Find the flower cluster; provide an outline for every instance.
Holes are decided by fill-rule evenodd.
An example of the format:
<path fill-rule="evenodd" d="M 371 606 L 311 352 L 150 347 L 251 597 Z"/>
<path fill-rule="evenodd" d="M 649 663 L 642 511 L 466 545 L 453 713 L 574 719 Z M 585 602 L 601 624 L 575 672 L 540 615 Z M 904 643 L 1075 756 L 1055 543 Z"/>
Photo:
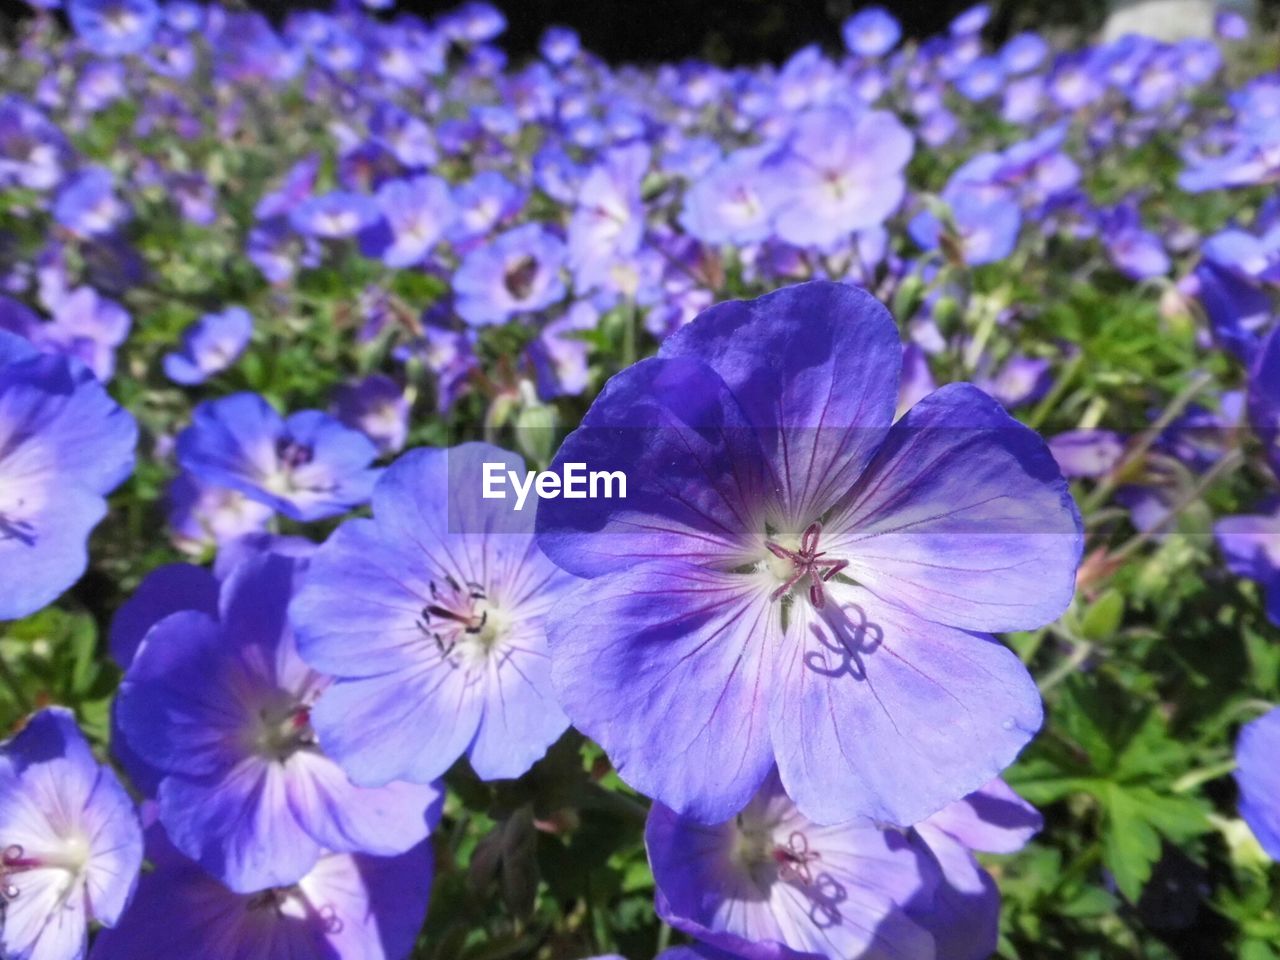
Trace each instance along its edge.
<path fill-rule="evenodd" d="M 637 960 L 976 960 L 993 955 L 1078 956 L 1176 928 L 1160 896 L 1211 897 L 1241 955 L 1269 956 L 1267 856 L 1280 858 L 1280 667 L 1274 642 L 1280 614 L 1280 77 L 1254 69 L 1244 20 L 1222 17 L 1217 40 L 1124 39 L 1065 49 L 1028 30 L 992 45 L 989 7 L 967 9 L 940 36 L 914 40 L 885 9 L 864 8 L 779 66 L 607 65 L 565 27 L 549 27 L 532 58 L 507 57 L 502 13 L 481 1 L 426 20 L 376 0 L 290 14 L 278 25 L 250 9 L 180 0 L 65 0 L 41 0 L 0 65 L 0 721 L 14 732 L 0 747 L 0 955 L 18 960 L 312 960 L 621 955 Z M 514 502 L 488 496 L 486 477 L 583 466 L 627 479 L 624 496 Z"/>

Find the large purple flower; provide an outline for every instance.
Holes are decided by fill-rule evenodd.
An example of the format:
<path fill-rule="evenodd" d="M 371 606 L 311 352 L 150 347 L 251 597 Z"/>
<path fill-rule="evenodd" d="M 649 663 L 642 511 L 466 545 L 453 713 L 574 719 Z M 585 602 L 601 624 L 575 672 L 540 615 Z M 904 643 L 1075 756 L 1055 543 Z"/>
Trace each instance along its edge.
<path fill-rule="evenodd" d="M 35 715 L 18 735 L 0 748 L 0 955 L 25 960 L 76 960 L 84 955 L 88 923 L 94 921 L 112 926 L 120 917 L 132 895 L 142 860 L 142 832 L 132 801 L 111 770 L 98 763 L 68 710 L 52 707 Z"/>
<path fill-rule="evenodd" d="M 138 427 L 132 417 L 115 403 L 89 371 L 65 358 L 39 354 L 21 338 L 0 332 L 0 620 L 18 619 L 44 607 L 80 578 L 88 563 L 86 539 L 106 513 L 105 497 L 132 472 Z"/>
<path fill-rule="evenodd" d="M 804 817 L 782 790 L 776 774 L 771 774 L 746 808 L 724 824 L 706 826 L 657 804 L 650 815 L 645 838 L 657 887 L 657 912 L 675 927 L 699 938 L 699 955 L 764 960 L 808 960 L 815 957 L 935 957 L 939 960 L 984 960 L 995 952 L 998 936 L 1000 896 L 994 881 L 975 859 L 973 852 L 1010 853 L 1020 850 L 1041 825 L 1040 815 L 998 779 L 907 831 L 883 826 L 862 818 L 835 825 L 819 825 Z"/>
<path fill-rule="evenodd" d="M 165 615 L 172 598 L 158 595 L 152 603 L 159 618 L 146 634 L 122 682 L 118 703 L 118 724 L 128 747 L 127 758 L 147 765 L 139 781 L 158 781 L 159 818 L 176 846 L 236 891 L 251 892 L 297 883 L 317 865 L 324 851 L 362 852 L 385 856 L 402 854 L 425 838 L 439 791 L 433 786 L 397 783 L 374 789 L 357 788 L 326 754 L 310 723 L 310 711 L 330 682 L 300 660 L 285 614 L 295 580 L 306 562 L 262 553 L 241 562 L 221 585 L 216 617 L 204 609 L 210 590 L 193 574 L 182 579 L 192 598 L 191 606 Z M 165 584 L 173 583 L 176 574 L 165 569 Z"/>
<path fill-rule="evenodd" d="M 366 501 L 379 472 L 369 466 L 378 453 L 371 440 L 320 411 L 302 411 L 283 418 L 259 394 L 241 393 L 200 404 L 193 413 L 193 423 L 177 437 L 178 462 L 201 481 L 239 491 L 299 521 L 311 521 L 340 514 Z"/>
<path fill-rule="evenodd" d="M 682 817 L 660 804 L 653 807 L 646 829 L 646 843 L 657 888 L 657 913 L 671 925 L 727 953 L 750 960 L 808 960 L 815 957 L 933 957 L 933 936 L 907 912 L 913 900 L 931 901 L 939 879 L 936 867 L 921 846 L 899 831 L 883 829 L 866 820 L 821 827 L 803 816 L 783 791 L 777 776 L 771 774 L 751 802 L 730 821 L 710 827 Z"/>
<path fill-rule="evenodd" d="M 894 824 L 913 824 L 993 779 L 1039 728 L 1040 698 L 1022 663 L 986 632 L 1029 629 L 1058 617 L 1071 599 L 1082 542 L 1080 517 L 1046 445 L 974 386 L 954 383 L 923 399 L 894 425 L 902 350 L 892 318 L 867 292 L 839 284 L 817 282 L 791 287 L 754 301 L 718 304 L 665 342 L 657 357 L 638 363 L 609 382 L 552 466 L 574 461 L 628 476 L 627 499 L 543 500 L 538 511 L 539 544 L 557 564 L 591 581 L 556 606 L 548 628 L 560 701 L 575 724 L 607 750 L 625 780 L 683 814 L 718 823 L 744 806 L 776 762 L 787 791 L 808 818 L 829 823 L 863 815 Z"/>
<path fill-rule="evenodd" d="M 1240 792 L 1240 812 L 1264 849 L 1274 859 L 1280 860 L 1280 765 L 1275 761 L 1280 752 L 1280 708 L 1276 708 L 1245 726 L 1241 731 L 1236 747 L 1237 768 L 1235 776 Z"/>
<path fill-rule="evenodd" d="M 441 775 L 464 753 L 482 779 L 513 778 L 525 772 L 564 731 L 568 723 L 553 697 L 543 620 L 562 596 L 568 578 L 541 554 L 533 538 L 533 509 L 513 510 L 511 502 L 482 498 L 483 462 L 524 473 L 516 456 L 484 444 L 469 444 L 447 450 L 416 449 L 392 464 L 373 492 L 373 518 L 348 521 L 317 551 L 305 583 L 290 611 L 302 654 L 315 668 L 340 678 L 320 700 L 312 715 L 321 740 L 357 783 L 380 784 L 398 778 L 427 782 Z"/>
<path fill-rule="evenodd" d="M 327 853 L 297 882 L 254 893 L 236 893 L 166 843 L 162 830 L 148 830 L 148 856 L 157 867 L 141 879 L 134 902 L 115 929 L 101 932 L 94 945 L 91 960 L 139 960 L 143 958 L 180 957 L 184 960 L 319 960 L 403 960 L 410 955 L 425 915 L 432 877 L 431 845 L 426 841 L 395 858 Z"/>

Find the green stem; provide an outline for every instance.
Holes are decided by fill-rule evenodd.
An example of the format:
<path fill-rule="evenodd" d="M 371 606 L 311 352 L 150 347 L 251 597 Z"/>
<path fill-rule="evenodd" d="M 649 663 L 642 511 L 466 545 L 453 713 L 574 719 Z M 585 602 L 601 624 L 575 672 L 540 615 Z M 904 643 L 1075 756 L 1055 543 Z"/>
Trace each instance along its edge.
<path fill-rule="evenodd" d="M 1027 424 L 1032 430 L 1038 430 L 1048 416 L 1055 408 L 1073 382 L 1082 364 L 1083 354 L 1077 354 L 1070 359 L 1050 391 L 1037 406 L 1028 419 Z"/>
<path fill-rule="evenodd" d="M 15 701 L 25 714 L 31 714 L 34 709 L 32 702 L 22 689 L 21 685 L 17 677 L 12 671 L 4 657 L 0 657 L 0 679 L 12 694 Z"/>
<path fill-rule="evenodd" d="M 622 351 L 623 367 L 628 367 L 635 363 L 637 358 L 637 328 L 640 322 L 640 310 L 639 305 L 633 303 L 624 322 Z"/>
<path fill-rule="evenodd" d="M 1239 449 L 1231 451 L 1222 457 L 1204 474 L 1190 492 L 1178 501 L 1160 522 L 1148 530 L 1134 536 L 1111 555 L 1110 559 L 1118 564 L 1125 560 L 1147 543 L 1161 534 L 1190 506 L 1201 499 L 1211 486 L 1221 477 L 1239 468 L 1245 461 L 1244 453 Z"/>
<path fill-rule="evenodd" d="M 1236 767 L 1236 762 L 1233 757 L 1189 772 L 1174 781 L 1171 787 L 1171 791 L 1176 794 L 1188 793 L 1206 782 L 1215 780 L 1232 772 Z"/>
<path fill-rule="evenodd" d="M 1042 696 L 1065 680 L 1077 670 L 1094 651 L 1095 647 L 1093 642 L 1054 630 L 1054 632 L 1073 643 L 1073 648 L 1070 654 L 1038 683 Z"/>
<path fill-rule="evenodd" d="M 659 930 L 657 945 L 655 956 L 659 955 L 665 951 L 670 945 L 672 934 L 672 929 L 667 923 L 661 923 Z"/>
<path fill-rule="evenodd" d="M 1209 375 L 1199 375 L 1192 380 L 1170 403 L 1155 422 L 1139 438 L 1133 447 L 1102 482 L 1081 502 L 1081 511 L 1086 516 L 1090 514 L 1108 498 L 1133 464 L 1142 460 L 1164 431 L 1186 408 L 1196 396 L 1213 382 Z"/>

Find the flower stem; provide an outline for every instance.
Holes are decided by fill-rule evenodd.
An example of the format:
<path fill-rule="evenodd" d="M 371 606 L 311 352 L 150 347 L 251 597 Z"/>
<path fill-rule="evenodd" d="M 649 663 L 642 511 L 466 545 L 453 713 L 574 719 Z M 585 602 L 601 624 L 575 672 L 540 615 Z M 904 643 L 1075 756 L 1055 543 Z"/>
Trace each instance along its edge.
<path fill-rule="evenodd" d="M 1182 413 L 1195 397 L 1213 382 L 1208 375 L 1199 375 L 1192 380 L 1169 404 L 1154 423 L 1139 438 L 1133 447 L 1107 476 L 1081 504 L 1081 512 L 1086 516 L 1106 501 L 1133 464 L 1140 461 L 1157 441 L 1166 428 Z"/>
<path fill-rule="evenodd" d="M 1118 548 L 1111 556 L 1111 560 L 1118 563 L 1125 560 L 1150 541 L 1162 533 L 1190 506 L 1201 499 L 1211 486 L 1221 477 L 1239 468 L 1245 461 L 1243 452 L 1237 448 L 1224 455 L 1208 470 L 1202 476 L 1191 491 L 1178 501 L 1158 523 L 1146 531 L 1137 534 Z"/>
<path fill-rule="evenodd" d="M 4 657 L 0 656 L 0 678 L 11 693 L 15 701 L 25 714 L 31 714 L 34 709 L 32 702 L 22 689 L 21 684 Z"/>

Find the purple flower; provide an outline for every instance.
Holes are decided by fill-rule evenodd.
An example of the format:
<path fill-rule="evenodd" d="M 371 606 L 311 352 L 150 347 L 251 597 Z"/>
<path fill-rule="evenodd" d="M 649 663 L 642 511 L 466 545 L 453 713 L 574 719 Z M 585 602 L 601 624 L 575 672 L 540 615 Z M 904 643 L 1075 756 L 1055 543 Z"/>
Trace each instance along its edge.
<path fill-rule="evenodd" d="M 895 47 L 901 38 L 901 28 L 897 20 L 882 7 L 867 7 L 846 19 L 841 28 L 842 36 L 846 49 L 851 53 L 864 57 L 878 57 L 887 53 Z"/>
<path fill-rule="evenodd" d="M 904 169 L 913 152 L 912 136 L 893 114 L 879 110 L 856 113 L 841 107 L 831 106 L 812 109 L 799 116 L 783 150 L 769 163 L 782 188 L 775 223 L 777 235 L 786 242 L 801 246 L 827 246 L 858 230 L 880 225 L 899 205 L 905 192 Z"/>
<path fill-rule="evenodd" d="M 115 929 L 101 932 L 94 946 L 93 960 L 136 960 L 140 958 L 180 956 L 187 960 L 225 960 L 251 957 L 255 960 L 296 960 L 315 957 L 330 960 L 404 960 L 410 955 L 425 916 L 432 876 L 431 845 L 426 841 L 400 857 L 386 858 L 347 854 L 324 854 L 308 874 L 297 882 L 254 893 L 236 893 L 170 847 L 157 827 L 148 831 L 148 856 L 157 867 L 141 879 L 135 901 Z"/>
<path fill-rule="evenodd" d="M 942 876 L 931 904 L 913 903 L 912 916 L 925 925 L 935 937 L 938 960 L 974 960 L 995 955 L 999 929 L 1000 894 L 995 882 L 974 856 L 974 851 L 998 854 L 1017 853 L 1043 826 L 1041 815 L 1001 780 L 997 779 L 913 827 L 913 836 L 926 845 Z"/>
<path fill-rule="evenodd" d="M 119 56 L 139 53 L 149 44 L 160 22 L 161 12 L 155 0 L 68 0 L 67 11 L 73 27 L 80 38 L 91 51 L 102 56 Z"/>
<path fill-rule="evenodd" d="M 1000 50 L 1000 59 L 1006 71 L 1012 74 L 1020 74 L 1034 70 L 1040 66 L 1048 54 L 1049 48 L 1045 40 L 1036 33 L 1024 32 L 1011 37 Z"/>
<path fill-rule="evenodd" d="M 957 78 L 956 86 L 960 93 L 971 101 L 978 102 L 994 96 L 1004 88 L 1006 77 L 1002 62 L 994 57 L 981 57 L 969 64 L 965 71 Z"/>
<path fill-rule="evenodd" d="M 216 617 L 197 607 L 165 615 L 148 630 L 123 680 L 117 702 L 119 727 L 132 754 L 158 773 L 158 816 L 175 846 L 237 892 L 247 893 L 295 884 L 314 869 L 325 851 L 399 855 L 419 843 L 429 832 L 428 810 L 442 798 L 435 786 L 398 783 L 374 789 L 357 788 L 326 754 L 311 725 L 311 710 L 330 682 L 301 661 L 284 613 L 306 561 L 262 553 L 239 564 L 221 586 Z"/>
<path fill-rule="evenodd" d="M 52 213 L 57 222 L 79 238 L 88 238 L 111 233 L 129 217 L 129 208 L 116 196 L 114 176 L 108 169 L 88 166 L 65 183 L 53 204 Z"/>
<path fill-rule="evenodd" d="M 490 243 L 469 253 L 454 275 L 453 284 L 457 299 L 457 313 L 472 326 L 484 326 L 503 323 L 517 315 L 545 309 L 565 297 L 565 286 L 560 274 L 565 258 L 565 247 L 562 241 L 537 224 L 530 223 L 501 234 Z"/>
<path fill-rule="evenodd" d="M 765 240 L 772 234 L 774 209 L 781 191 L 780 181 L 763 163 L 773 150 L 765 146 L 738 150 L 719 162 L 693 184 L 686 194 L 680 223 L 690 235 L 708 244 L 751 244 Z"/>
<path fill-rule="evenodd" d="M 403 386 L 385 375 L 374 374 L 357 381 L 340 386 L 334 390 L 331 411 L 334 416 L 344 424 L 365 434 L 377 447 L 380 454 L 396 453 L 403 449 L 408 436 L 410 403 Z"/>
<path fill-rule="evenodd" d="M 39 191 L 49 190 L 60 182 L 73 161 L 71 149 L 62 131 L 48 119 L 41 110 L 20 97 L 9 95 L 0 99 L 0 186 L 17 185 Z"/>
<path fill-rule="evenodd" d="M 978 33 L 986 26 L 990 19 L 991 9 L 989 5 L 984 3 L 973 6 L 956 16 L 950 24 L 949 29 L 953 36 L 962 37 Z"/>
<path fill-rule="evenodd" d="M 260 221 L 250 232 L 246 242 L 246 256 L 259 270 L 269 283 L 278 284 L 292 279 L 299 267 L 312 265 L 317 259 L 318 244 L 313 238 L 300 238 L 290 230 L 287 219 L 282 216 Z"/>
<path fill-rule="evenodd" d="M 239 357 L 249 343 L 253 332 L 253 320 L 248 311 L 240 307 L 231 306 L 218 313 L 206 314 L 183 333 L 181 351 L 166 354 L 163 360 L 164 370 L 169 379 L 182 385 L 196 385 L 229 368 Z"/>
<path fill-rule="evenodd" d="M 1022 220 L 1019 205 L 1001 188 L 982 188 L 970 183 L 959 182 L 943 193 L 948 204 L 949 222 L 945 223 L 930 211 L 922 211 L 909 223 L 909 231 L 913 239 L 925 249 L 941 248 L 949 255 L 971 266 L 997 262 L 1008 257 L 1016 246 Z"/>
<path fill-rule="evenodd" d="M 136 421 L 110 398 L 97 380 L 77 363 L 58 357 L 40 355 L 22 339 L 0 332 L 0 620 L 18 619 L 41 609 L 78 580 L 88 565 L 86 538 L 107 512 L 105 497 L 132 472 L 137 435 Z"/>
<path fill-rule="evenodd" d="M 1242 816 L 1263 848 L 1271 858 L 1280 860 L 1280 764 L 1275 763 L 1280 750 L 1280 707 L 1246 725 L 1241 731 L 1236 746 L 1237 767 L 1235 777 L 1240 793 L 1239 809 Z"/>
<path fill-rule="evenodd" d="M 474 241 L 514 217 L 524 205 L 527 196 L 524 191 L 495 171 L 486 171 L 458 187 L 454 195 L 458 214 L 451 232 L 454 241 Z"/>
<path fill-rule="evenodd" d="M 575 725 L 604 746 L 624 779 L 668 806 L 704 822 L 718 822 L 745 806 L 776 760 L 783 783 L 806 816 L 823 823 L 864 815 L 896 824 L 912 824 L 994 778 L 1041 723 L 1040 699 L 1021 662 L 985 632 L 1032 628 L 1056 618 L 1071 599 L 1082 540 L 1079 516 L 1045 444 L 972 385 L 956 383 L 933 393 L 893 425 L 903 351 L 892 318 L 870 295 L 853 287 L 815 281 L 750 301 L 719 304 L 664 342 L 658 354 L 611 379 L 555 460 L 626 473 L 627 499 L 543 500 L 538 511 L 539 544 L 558 565 L 591 581 L 557 605 L 548 628 L 560 701 Z"/>
<path fill-rule="evenodd" d="M 553 66 L 562 67 L 569 63 L 577 57 L 581 46 L 580 38 L 573 29 L 561 26 L 550 26 L 544 32 L 539 42 L 539 50 L 543 57 Z"/>
<path fill-rule="evenodd" d="M 929 857 L 904 835 L 863 820 L 822 827 L 806 818 L 787 797 L 775 772 L 770 774 L 749 804 L 733 818 L 717 826 L 704 826 L 656 803 L 646 827 L 646 843 L 657 889 L 656 910 L 667 923 L 730 955 L 748 960 L 799 960 L 812 957 L 933 956 L 933 938 L 926 928 L 906 913 L 912 900 L 931 898 L 939 877 Z"/>
<path fill-rule="evenodd" d="M 529 347 L 536 374 L 539 397 L 546 401 L 562 396 L 577 396 L 585 392 L 589 379 L 588 355 L 590 350 L 589 343 L 580 335 L 585 332 L 595 330 L 599 322 L 599 312 L 587 302 L 579 301 L 572 306 L 565 316 L 549 323 Z"/>
<path fill-rule="evenodd" d="M 361 248 L 364 255 L 381 258 L 388 267 L 399 268 L 414 266 L 423 260 L 453 222 L 455 213 L 447 182 L 433 176 L 423 176 L 408 180 L 391 180 L 380 187 L 375 198 L 381 217 L 364 229 L 360 236 Z"/>
<path fill-rule="evenodd" d="M 1257 283 L 1235 271 L 1206 260 L 1199 264 L 1190 279 L 1189 289 L 1199 300 L 1209 321 L 1210 330 L 1218 343 L 1246 363 L 1251 363 L 1256 356 L 1262 336 L 1275 317 L 1271 298 Z"/>
<path fill-rule="evenodd" d="M 479 363 L 473 349 L 474 331 L 460 332 L 426 325 L 421 341 L 402 351 L 401 358 L 417 357 L 432 374 L 435 381 L 435 407 L 438 413 L 447 413 L 454 403 L 467 389 L 474 371 L 478 369 Z"/>
<path fill-rule="evenodd" d="M 1099 478 L 1110 472 L 1121 460 L 1125 451 L 1124 440 L 1113 431 L 1080 429 L 1058 434 L 1049 440 L 1049 448 L 1065 477 L 1078 477 Z"/>
<path fill-rule="evenodd" d="M 408 169 L 422 169 L 435 164 L 438 159 L 438 152 L 432 131 L 425 121 L 411 113 L 391 103 L 383 103 L 378 105 L 370 122 L 370 132 L 393 153 L 398 161 Z"/>
<path fill-rule="evenodd" d="M 1136 204 L 1125 203 L 1104 216 L 1102 222 L 1102 241 L 1115 266 L 1131 279 L 1140 280 L 1167 274 L 1172 263 L 1159 237 L 1142 228 Z"/>
<path fill-rule="evenodd" d="M 1245 16 L 1235 10 L 1219 10 L 1215 15 L 1215 34 L 1222 39 L 1237 41 L 1247 39 L 1250 32 L 1249 23 Z"/>
<path fill-rule="evenodd" d="M 480 0 L 471 0 L 450 13 L 443 24 L 446 33 L 454 40 L 464 43 L 482 43 L 496 38 L 506 29 L 507 23 L 505 17 L 496 7 Z"/>
<path fill-rule="evenodd" d="M 367 501 L 379 471 L 368 466 L 378 453 L 370 440 L 320 411 L 302 411 L 283 418 L 259 394 L 241 393 L 200 404 L 193 413 L 192 424 L 179 435 L 176 446 L 179 463 L 202 482 L 234 489 L 296 520 L 309 521 L 338 515 Z"/>
<path fill-rule="evenodd" d="M 1032 358 L 1021 355 L 1009 357 L 992 378 L 980 380 L 978 385 L 1008 409 L 1014 409 L 1020 406 L 1038 401 L 1047 394 L 1053 382 L 1052 362 L 1044 358 Z"/>
<path fill-rule="evenodd" d="M 1280 283 L 1280 223 L 1269 228 L 1260 237 L 1240 229 L 1228 229 L 1215 234 L 1204 241 L 1202 252 L 1207 260 L 1247 280 L 1261 280 Z"/>
<path fill-rule="evenodd" d="M 42 351 L 58 353 L 78 359 L 94 373 L 100 381 L 107 382 L 113 377 L 115 368 L 115 350 L 126 340 L 132 324 L 130 316 L 120 304 L 99 294 L 91 287 L 81 287 L 72 291 L 54 305 L 52 322 L 41 324 L 32 331 L 29 338 Z"/>
<path fill-rule="evenodd" d="M 4 956 L 34 960 L 75 960 L 84 956 L 89 922 L 115 925 L 132 896 L 142 862 L 142 832 L 134 806 L 113 772 L 98 763 L 69 710 L 55 706 L 38 712 L 15 737 L 0 746 L 0 837 L 4 845 L 0 855 L 0 906 L 4 921 L 0 928 L 0 950 Z"/>
<path fill-rule="evenodd" d="M 274 516 L 273 508 L 248 497 L 237 490 L 203 484 L 190 474 L 184 472 L 172 482 L 167 495 L 168 518 L 174 545 L 185 554 L 199 557 L 237 538 L 266 530 Z"/>
<path fill-rule="evenodd" d="M 1262 587 L 1267 615 L 1271 622 L 1280 627 L 1280 508 L 1272 513 L 1261 515 L 1243 515 L 1224 518 L 1215 523 L 1214 532 L 1228 569 L 1232 574 L 1257 581 Z"/>
<path fill-rule="evenodd" d="M 604 284 L 609 273 L 619 262 L 633 258 L 644 235 L 645 213 L 641 197 L 641 183 L 650 163 L 650 149 L 641 143 L 610 151 L 601 163 L 587 174 L 578 191 L 576 206 L 568 228 L 567 257 L 578 291 L 589 291 Z"/>
<path fill-rule="evenodd" d="M 1268 337 L 1261 348 L 1251 372 L 1248 396 L 1248 415 L 1253 428 L 1264 444 L 1264 449 L 1275 474 L 1280 479 L 1280 327 L 1276 327 Z"/>
<path fill-rule="evenodd" d="M 785 795 L 775 772 L 743 811 L 726 823 L 707 827 L 656 804 L 650 815 L 646 838 L 656 884 L 658 912 L 668 923 L 700 939 L 700 946 L 750 960 L 799 960 L 814 957 L 937 957 L 946 960 L 973 960 L 993 955 L 997 944 L 1000 898 L 994 881 L 973 856 L 973 850 L 1006 854 L 1019 850 L 1041 826 L 1041 816 L 998 779 L 905 832 L 861 818 L 828 827 L 807 820 Z"/>
<path fill-rule="evenodd" d="M 278 188 L 262 197 L 255 208 L 255 216 L 260 220 L 268 220 L 286 215 L 295 207 L 300 205 L 308 199 L 313 191 L 319 170 L 321 158 L 314 154 L 305 157 L 293 165 L 285 174 Z"/>
<path fill-rule="evenodd" d="M 373 518 L 348 521 L 319 549 L 290 614 L 302 654 L 313 667 L 340 678 L 320 700 L 312 715 L 320 740 L 356 783 L 378 785 L 399 778 L 423 783 L 438 778 L 464 753 L 483 779 L 515 778 L 526 771 L 568 726 L 552 692 L 543 619 L 561 597 L 568 578 L 538 551 L 532 532 L 533 510 L 513 511 L 505 501 L 482 498 L 484 461 L 524 474 L 523 464 L 514 455 L 484 444 L 468 444 L 448 450 L 422 449 L 407 453 L 388 469 L 373 494 Z"/>
<path fill-rule="evenodd" d="M 363 194 L 343 191 L 334 191 L 324 195 L 306 200 L 289 213 L 289 221 L 294 230 L 306 237 L 332 240 L 352 237 L 377 220 L 381 211 L 373 199 Z"/>

